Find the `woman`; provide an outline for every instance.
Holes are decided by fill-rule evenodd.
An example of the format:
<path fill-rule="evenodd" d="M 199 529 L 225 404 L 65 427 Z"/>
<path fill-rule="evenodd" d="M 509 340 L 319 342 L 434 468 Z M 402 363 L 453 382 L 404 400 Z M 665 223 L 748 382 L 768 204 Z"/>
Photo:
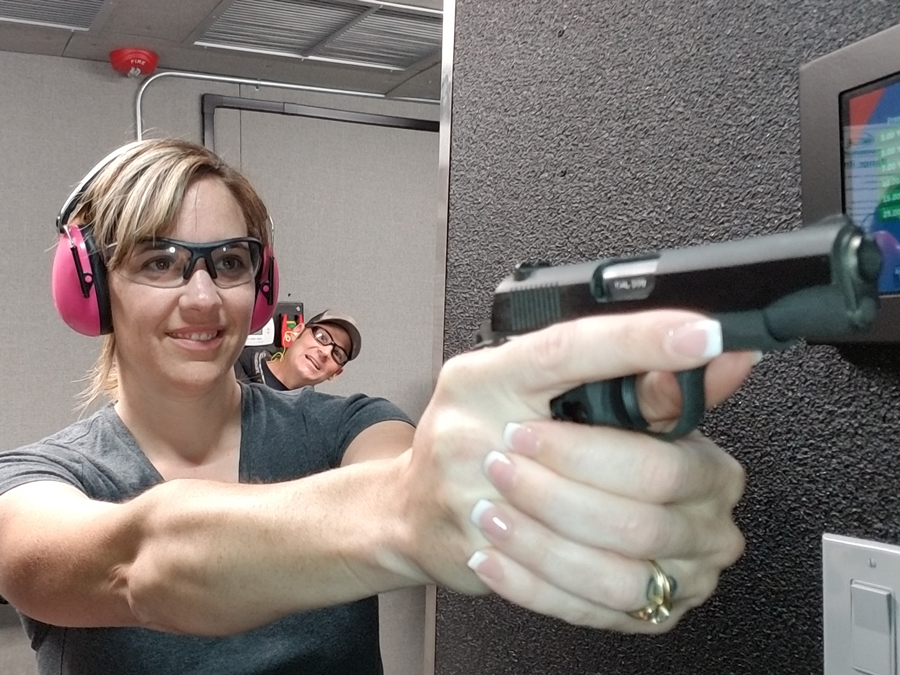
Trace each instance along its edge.
<path fill-rule="evenodd" d="M 266 208 L 244 178 L 201 147 L 179 141 L 155 140 L 132 144 L 108 161 L 86 188 L 70 222 L 97 245 L 109 298 L 110 329 L 97 365 L 92 394 L 110 393 L 113 403 L 46 440 L 0 455 L 0 593 L 23 615 L 42 673 L 379 673 L 376 594 L 418 584 L 437 583 L 466 594 L 493 591 L 526 608 L 582 624 L 632 632 L 659 632 L 712 593 L 720 570 L 739 557 L 743 541 L 729 515 L 743 488 L 743 472 L 735 461 L 697 433 L 672 444 L 633 432 L 550 421 L 547 401 L 574 384 L 637 372 L 682 370 L 709 363 L 707 385 L 711 405 L 731 393 L 747 374 L 753 359 L 745 354 L 721 355 L 721 327 L 693 313 L 663 312 L 584 320 L 527 335 L 500 347 L 465 354 L 446 363 L 417 431 L 393 404 L 364 396 L 332 397 L 308 389 L 286 392 L 238 384 L 232 368 L 259 310 L 261 276 L 269 243 Z M 649 420 L 677 417 L 679 394 L 672 376 L 661 371 L 641 379 L 641 405 Z"/>

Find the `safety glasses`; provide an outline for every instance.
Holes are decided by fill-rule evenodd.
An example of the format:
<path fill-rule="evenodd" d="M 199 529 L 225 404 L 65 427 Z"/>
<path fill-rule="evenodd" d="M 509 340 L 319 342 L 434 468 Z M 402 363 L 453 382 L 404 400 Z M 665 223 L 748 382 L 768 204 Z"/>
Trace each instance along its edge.
<path fill-rule="evenodd" d="M 339 367 L 344 367 L 349 360 L 349 356 L 345 350 L 339 345 L 334 340 L 330 333 L 324 328 L 320 326 L 314 326 L 311 331 L 315 340 L 321 345 L 325 347 L 332 346 L 331 357 Z"/>
<path fill-rule="evenodd" d="M 187 284 L 199 260 L 204 260 L 206 271 L 219 288 L 230 288 L 254 281 L 261 265 L 263 250 L 262 244 L 257 238 L 241 237 L 200 244 L 164 238 L 157 238 L 140 242 L 125 261 L 115 271 L 130 281 L 143 285 L 162 288 L 175 288 Z"/>

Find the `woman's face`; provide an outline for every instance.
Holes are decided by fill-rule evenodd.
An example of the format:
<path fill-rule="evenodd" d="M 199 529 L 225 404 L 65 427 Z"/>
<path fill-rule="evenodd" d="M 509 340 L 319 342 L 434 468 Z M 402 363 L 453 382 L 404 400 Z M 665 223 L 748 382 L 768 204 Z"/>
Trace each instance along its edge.
<path fill-rule="evenodd" d="M 285 354 L 285 359 L 291 366 L 298 379 L 304 385 L 312 385 L 320 383 L 335 375 L 342 369 L 333 357 L 333 347 L 329 342 L 333 341 L 345 354 L 349 354 L 351 341 L 349 335 L 343 328 L 335 324 L 325 323 L 315 326 L 310 326 L 301 331 Z M 318 329 L 326 344 L 319 343 L 315 333 Z"/>
<path fill-rule="evenodd" d="M 219 288 L 213 281 L 202 259 L 197 261 L 186 284 L 175 288 L 160 288 L 131 281 L 123 276 L 128 260 L 122 266 L 123 272 L 112 271 L 109 275 L 111 302 L 120 385 L 126 386 L 130 383 L 171 392 L 173 388 L 186 395 L 203 393 L 217 383 L 226 381 L 247 336 L 256 292 L 253 281 L 228 288 Z M 200 178 L 190 185 L 185 194 L 174 229 L 167 237 L 196 244 L 247 236 L 247 226 L 238 202 L 217 177 Z"/>

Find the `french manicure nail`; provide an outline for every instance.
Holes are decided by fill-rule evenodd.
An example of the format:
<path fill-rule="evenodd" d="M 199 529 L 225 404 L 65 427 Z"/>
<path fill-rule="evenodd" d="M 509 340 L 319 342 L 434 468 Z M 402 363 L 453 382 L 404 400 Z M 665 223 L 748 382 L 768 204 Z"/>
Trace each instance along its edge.
<path fill-rule="evenodd" d="M 490 451 L 485 458 L 483 464 L 483 471 L 494 486 L 501 490 L 508 489 L 512 487 L 515 475 L 515 470 L 510 460 L 503 453 L 496 451 Z"/>
<path fill-rule="evenodd" d="M 478 550 L 471 556 L 467 562 L 467 566 L 475 572 L 482 580 L 497 582 L 503 580 L 503 571 L 501 566 L 496 560 L 492 560 L 484 551 Z"/>
<path fill-rule="evenodd" d="M 471 569 L 476 572 L 483 562 L 485 562 L 488 558 L 487 554 L 479 550 L 472 554 L 472 555 L 467 562 L 467 566 Z"/>
<path fill-rule="evenodd" d="M 717 356 L 723 352 L 723 342 L 721 325 L 718 321 L 711 319 L 706 319 L 686 324 L 668 332 L 667 341 L 669 348 L 676 354 L 687 356 L 710 358 Z"/>
<path fill-rule="evenodd" d="M 540 445 L 540 440 L 534 430 L 517 423 L 510 422 L 504 427 L 503 436 L 504 443 L 507 449 L 526 456 L 532 456 L 536 455 Z"/>
<path fill-rule="evenodd" d="M 509 536 L 510 532 L 510 527 L 503 519 L 499 511 L 495 505 L 488 500 L 482 499 L 475 504 L 470 514 L 470 518 L 474 525 L 491 538 L 505 538 Z"/>
<path fill-rule="evenodd" d="M 470 514 L 470 520 L 475 526 L 480 528 L 480 523 L 481 517 L 487 510 L 493 506 L 492 503 L 484 499 L 480 499 L 474 506 Z"/>

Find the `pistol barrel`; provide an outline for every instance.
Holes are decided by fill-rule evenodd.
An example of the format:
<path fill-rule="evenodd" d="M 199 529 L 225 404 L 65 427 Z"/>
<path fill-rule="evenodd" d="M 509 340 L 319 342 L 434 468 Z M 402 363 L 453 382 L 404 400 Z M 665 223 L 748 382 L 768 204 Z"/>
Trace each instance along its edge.
<path fill-rule="evenodd" d="M 692 309 L 722 320 L 726 349 L 778 349 L 801 337 L 820 340 L 867 328 L 873 322 L 878 306 L 877 280 L 882 258 L 876 242 L 843 216 L 836 216 L 800 230 L 740 240 L 570 265 L 552 266 L 545 263 L 522 265 L 499 285 L 495 293 L 491 324 L 494 339 L 509 337 L 559 322 L 586 316 L 664 308 Z"/>

